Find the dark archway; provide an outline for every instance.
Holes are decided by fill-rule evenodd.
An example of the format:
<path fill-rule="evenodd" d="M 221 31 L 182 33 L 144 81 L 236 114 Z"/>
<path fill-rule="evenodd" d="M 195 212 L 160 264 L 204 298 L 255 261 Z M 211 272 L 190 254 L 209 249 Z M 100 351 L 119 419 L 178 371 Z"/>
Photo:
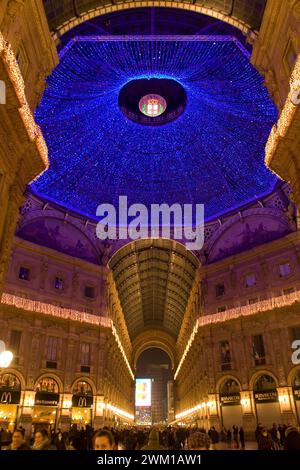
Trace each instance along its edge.
<path fill-rule="evenodd" d="M 172 367 L 171 360 L 165 351 L 157 348 L 151 348 L 142 352 L 137 361 L 136 372 L 136 378 L 144 378 L 151 379 L 151 405 L 152 423 L 154 424 L 167 422 L 169 418 L 169 413 L 172 412 L 173 404 L 173 400 L 172 396 L 173 392 L 172 387 L 173 383 L 172 378 Z"/>

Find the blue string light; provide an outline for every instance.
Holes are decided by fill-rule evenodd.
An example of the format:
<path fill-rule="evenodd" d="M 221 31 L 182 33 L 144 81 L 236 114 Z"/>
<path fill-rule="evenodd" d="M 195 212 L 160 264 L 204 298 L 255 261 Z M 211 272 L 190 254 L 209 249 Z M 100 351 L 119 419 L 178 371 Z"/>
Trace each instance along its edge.
<path fill-rule="evenodd" d="M 233 37 L 164 37 L 146 38 L 122 37 L 83 37 L 72 40 L 61 53 L 61 61 L 48 80 L 48 86 L 35 116 L 42 129 L 49 149 L 50 168 L 30 186 L 34 193 L 94 219 L 99 203 L 113 203 L 117 208 L 119 195 L 127 195 L 129 204 L 142 203 L 148 206 L 153 203 L 205 204 L 205 217 L 209 219 L 239 206 L 267 193 L 273 188 L 276 178 L 264 165 L 264 148 L 271 128 L 277 118 L 277 112 L 267 93 L 261 77 L 249 62 L 249 55 Z M 144 126 L 127 119 L 118 106 L 118 96 L 122 87 L 132 79 L 151 78 L 175 78 L 184 88 L 188 97 L 185 112 L 175 121 L 158 127 Z"/>

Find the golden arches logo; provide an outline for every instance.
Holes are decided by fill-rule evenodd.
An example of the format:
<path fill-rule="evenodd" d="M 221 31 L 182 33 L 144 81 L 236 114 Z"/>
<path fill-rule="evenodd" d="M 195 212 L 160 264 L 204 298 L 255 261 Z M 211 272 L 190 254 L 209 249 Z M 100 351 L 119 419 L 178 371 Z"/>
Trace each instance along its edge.
<path fill-rule="evenodd" d="M 78 403 L 78 407 L 87 407 L 87 402 L 86 397 L 80 397 Z"/>
<path fill-rule="evenodd" d="M 11 403 L 12 399 L 11 394 L 10 392 L 3 392 L 1 396 L 1 398 L 0 402 L 3 403 Z"/>

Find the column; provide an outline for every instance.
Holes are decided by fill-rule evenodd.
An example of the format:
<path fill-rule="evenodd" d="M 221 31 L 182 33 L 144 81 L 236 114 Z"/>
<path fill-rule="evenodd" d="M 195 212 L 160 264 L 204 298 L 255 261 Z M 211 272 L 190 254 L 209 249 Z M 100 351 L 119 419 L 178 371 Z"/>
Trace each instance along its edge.
<path fill-rule="evenodd" d="M 253 440 L 255 439 L 254 435 L 257 424 L 257 420 L 256 416 L 254 400 L 253 393 L 252 391 L 240 391 L 243 420 L 243 427 L 245 434 L 245 440 Z"/>
<path fill-rule="evenodd" d="M 62 433 L 70 430 L 72 419 L 71 412 L 72 414 L 72 394 L 68 394 L 64 393 L 66 394 L 61 395 L 61 398 L 60 407 L 58 411 L 59 414 L 58 419 L 58 428 L 61 428 Z"/>
<path fill-rule="evenodd" d="M 98 429 L 104 426 L 104 411 L 106 406 L 104 400 L 104 395 L 98 395 L 94 397 L 94 420 L 93 418 L 94 426 L 92 426 L 96 429 Z"/>
<path fill-rule="evenodd" d="M 35 401 L 35 391 L 25 391 L 23 396 L 21 409 L 19 421 L 19 426 L 23 426 L 25 430 L 25 436 L 30 438 L 32 433 L 32 423 L 33 409 Z"/>
<path fill-rule="evenodd" d="M 218 410 L 219 406 L 217 395 L 213 394 L 209 394 L 208 396 L 207 409 L 207 413 L 209 422 L 209 426 L 213 426 L 218 430 L 222 429 L 221 428 L 221 422 L 220 415 Z"/>
<path fill-rule="evenodd" d="M 279 404 L 280 404 L 280 410 L 282 418 L 282 422 L 288 425 L 297 425 L 297 418 L 294 399 L 293 394 L 291 387 L 281 387 L 277 388 Z"/>

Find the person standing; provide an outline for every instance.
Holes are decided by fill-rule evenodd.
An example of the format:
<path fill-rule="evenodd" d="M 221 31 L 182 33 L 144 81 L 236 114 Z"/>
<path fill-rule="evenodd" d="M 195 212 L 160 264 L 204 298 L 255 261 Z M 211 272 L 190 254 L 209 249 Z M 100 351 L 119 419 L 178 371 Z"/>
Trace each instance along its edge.
<path fill-rule="evenodd" d="M 141 450 L 166 450 L 166 448 L 161 445 L 159 441 L 159 433 L 157 429 L 152 429 L 150 432 L 149 436 L 148 443 L 147 445 L 143 446 Z"/>
<path fill-rule="evenodd" d="M 58 450 L 66 450 L 66 444 L 63 435 L 61 431 L 59 431 L 56 436 L 54 442 L 55 448 Z"/>
<path fill-rule="evenodd" d="M 286 436 L 284 446 L 284 450 L 289 450 L 287 451 L 296 450 L 300 451 L 300 436 L 299 429 L 293 426 L 286 429 Z"/>
<path fill-rule="evenodd" d="M 275 450 L 275 445 L 270 434 L 267 430 L 266 428 L 262 428 L 260 435 L 258 438 L 258 450 L 262 450 L 266 451 L 269 450 Z"/>
<path fill-rule="evenodd" d="M 280 434 L 276 424 L 274 422 L 270 433 L 275 446 L 275 449 L 279 449 L 280 447 Z"/>
<path fill-rule="evenodd" d="M 233 445 L 235 449 L 238 449 L 239 448 L 238 431 L 238 426 L 235 426 L 234 424 L 233 429 Z"/>
<path fill-rule="evenodd" d="M 223 426 L 220 433 L 220 441 L 222 442 L 226 442 L 226 435 L 227 431 L 225 427 Z"/>
<path fill-rule="evenodd" d="M 219 434 L 216 430 L 214 426 L 212 426 L 208 432 L 208 435 L 211 441 L 212 445 L 212 449 L 216 449 L 219 441 Z"/>
<path fill-rule="evenodd" d="M 241 449 L 244 450 L 245 448 L 245 439 L 243 427 L 240 427 L 239 433 L 239 437 L 241 446 Z"/>
<path fill-rule="evenodd" d="M 230 427 L 227 431 L 226 440 L 228 449 L 229 448 L 231 447 L 232 439 L 232 435 Z"/>
<path fill-rule="evenodd" d="M 260 438 L 263 427 L 261 423 L 258 423 L 257 427 L 255 431 L 255 437 L 257 442 L 257 444 Z"/>
<path fill-rule="evenodd" d="M 278 427 L 278 429 L 280 437 L 280 446 L 283 447 L 284 445 L 285 429 L 281 424 Z"/>

